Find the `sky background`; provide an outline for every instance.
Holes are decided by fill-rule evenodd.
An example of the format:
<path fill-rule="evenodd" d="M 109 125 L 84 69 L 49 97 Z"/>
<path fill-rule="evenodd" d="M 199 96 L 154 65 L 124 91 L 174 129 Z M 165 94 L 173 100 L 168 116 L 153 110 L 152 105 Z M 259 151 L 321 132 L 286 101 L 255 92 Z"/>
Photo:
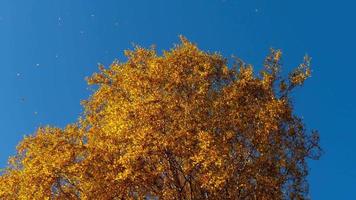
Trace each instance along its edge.
<path fill-rule="evenodd" d="M 159 51 L 170 48 L 173 44 L 179 42 L 178 35 L 182 34 L 195 43 L 203 50 L 221 52 L 225 57 L 237 56 L 259 69 L 270 47 L 282 49 L 284 53 L 284 72 L 286 73 L 299 64 L 306 53 L 312 57 L 313 74 L 311 79 L 307 80 L 304 87 L 298 89 L 294 94 L 294 104 L 297 114 L 303 117 L 308 129 L 316 129 L 320 131 L 321 143 L 324 153 L 320 161 L 309 161 L 310 173 L 308 179 L 310 183 L 310 196 L 314 199 L 356 199 L 356 138 L 355 129 L 356 93 L 355 72 L 356 1 L 301 0 L 296 1 L 276 0 L 265 1 L 247 0 L 143 0 L 139 1 L 131 0 L 91 0 L 0 0 L 0 168 L 5 167 L 8 157 L 15 153 L 15 147 L 25 134 L 30 134 L 42 125 L 52 125 L 62 127 L 69 123 L 75 122 L 82 111 L 80 101 L 87 98 L 90 94 L 84 78 L 99 70 L 96 63 L 108 65 L 116 58 L 124 61 L 123 50 L 132 48 L 132 43 L 147 47 L 154 43 Z"/>

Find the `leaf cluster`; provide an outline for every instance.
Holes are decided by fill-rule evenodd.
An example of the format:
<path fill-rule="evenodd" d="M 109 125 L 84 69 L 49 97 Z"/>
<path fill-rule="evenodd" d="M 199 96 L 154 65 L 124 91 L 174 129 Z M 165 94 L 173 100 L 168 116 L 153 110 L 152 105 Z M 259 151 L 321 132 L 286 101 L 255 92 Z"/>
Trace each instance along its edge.
<path fill-rule="evenodd" d="M 164 199 L 302 199 L 307 198 L 308 190 L 306 179 L 308 172 L 306 158 L 318 159 L 320 152 L 318 132 L 308 132 L 301 120 L 293 112 L 290 94 L 295 87 L 301 85 L 310 75 L 310 59 L 306 58 L 303 63 L 286 78 L 280 77 L 282 52 L 272 48 L 264 63 L 264 69 L 256 76 L 252 66 L 238 59 L 230 68 L 226 59 L 217 53 L 208 53 L 201 50 L 194 44 L 181 36 L 181 44 L 159 56 L 154 48 L 147 49 L 140 47 L 124 52 L 128 58 L 126 62 L 115 61 L 109 68 L 100 67 L 100 71 L 88 78 L 88 84 L 98 86 L 91 97 L 83 103 L 85 111 L 78 121 L 62 129 L 51 127 L 40 128 L 36 133 L 24 139 L 18 146 L 18 153 L 10 159 L 9 165 L 0 177 L 0 199 L 139 199 L 153 197 Z"/>

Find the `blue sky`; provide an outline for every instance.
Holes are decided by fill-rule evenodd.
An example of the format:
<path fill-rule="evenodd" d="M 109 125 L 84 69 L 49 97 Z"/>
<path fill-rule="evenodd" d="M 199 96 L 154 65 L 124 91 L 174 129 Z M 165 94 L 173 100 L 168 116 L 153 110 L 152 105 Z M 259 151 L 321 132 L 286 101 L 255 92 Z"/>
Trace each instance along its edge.
<path fill-rule="evenodd" d="M 355 24 L 356 14 L 354 10 L 356 2 L 343 0 L 336 1 L 308 0 L 291 1 L 279 0 L 264 1 L 250 0 L 140 0 L 116 0 L 97 1 L 79 0 L 0 0 L 0 67 L 1 71 L 0 86 L 0 167 L 5 167 L 8 156 L 15 154 L 15 147 L 25 134 L 31 134 L 38 126 L 48 124 L 61 127 L 76 120 L 81 112 L 80 100 L 87 98 L 90 93 L 84 79 L 97 70 L 97 63 L 108 65 L 116 58 L 123 59 L 123 50 L 132 48 L 132 42 L 147 47 L 155 43 L 158 50 L 171 48 L 173 43 L 178 43 L 178 35 L 182 34 L 205 50 L 221 52 L 225 56 L 235 55 L 260 68 L 264 57 L 270 47 L 283 49 L 284 54 L 284 73 L 298 64 L 307 52 L 313 59 L 313 74 L 304 87 L 297 90 L 294 95 L 296 113 L 303 117 L 309 129 L 319 129 L 324 154 L 320 161 L 310 161 L 310 194 L 313 199 L 356 199 L 356 139 L 355 128 L 356 118 L 354 114 L 356 110 L 355 57 L 356 31 Z"/>

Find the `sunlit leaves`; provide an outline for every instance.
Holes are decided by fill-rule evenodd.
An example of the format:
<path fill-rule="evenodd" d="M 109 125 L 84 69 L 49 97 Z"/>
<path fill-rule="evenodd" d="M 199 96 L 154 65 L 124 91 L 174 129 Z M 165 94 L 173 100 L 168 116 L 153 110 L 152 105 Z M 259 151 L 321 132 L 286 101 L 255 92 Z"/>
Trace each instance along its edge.
<path fill-rule="evenodd" d="M 302 122 L 293 112 L 289 94 L 296 86 L 300 86 L 310 75 L 310 59 L 308 58 L 285 78 L 280 76 L 282 55 L 280 50 L 271 50 L 264 63 L 264 68 L 257 77 L 252 66 L 237 59 L 234 67 L 228 67 L 227 60 L 219 54 L 204 52 L 182 36 L 180 44 L 159 56 L 154 48 L 147 49 L 140 47 L 125 52 L 127 62 L 115 61 L 109 68 L 99 67 L 99 72 L 88 78 L 88 83 L 95 86 L 94 94 L 87 100 L 82 102 L 85 111 L 77 123 L 63 129 L 48 127 L 39 129 L 35 134 L 24 139 L 18 147 L 18 154 L 10 159 L 9 167 L 5 170 L 0 178 L 0 197 L 4 199 L 49 199 L 141 199 L 146 196 L 154 196 L 163 199 L 264 199 L 306 198 L 307 190 L 306 178 L 307 172 L 306 158 L 318 158 L 320 151 L 318 144 L 319 137 L 316 132 L 308 133 Z"/>

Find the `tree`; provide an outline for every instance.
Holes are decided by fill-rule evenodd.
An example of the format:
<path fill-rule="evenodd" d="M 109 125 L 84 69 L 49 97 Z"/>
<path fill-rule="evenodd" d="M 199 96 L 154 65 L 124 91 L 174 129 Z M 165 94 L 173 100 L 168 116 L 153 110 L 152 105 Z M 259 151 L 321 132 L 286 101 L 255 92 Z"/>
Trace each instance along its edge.
<path fill-rule="evenodd" d="M 307 56 L 302 63 L 284 79 L 280 74 L 281 64 L 281 51 L 272 49 L 264 62 L 264 69 L 257 75 L 250 66 L 237 58 L 232 67 L 227 66 L 227 60 L 217 53 L 206 53 L 183 37 L 180 44 L 158 56 L 154 48 L 148 49 L 137 47 L 132 51 L 126 51 L 127 62 L 115 61 L 109 68 L 99 67 L 101 71 L 88 78 L 88 84 L 97 86 L 91 97 L 83 103 L 85 110 L 77 122 L 64 128 L 42 127 L 34 134 L 25 138 L 17 147 L 18 153 L 9 160 L 9 165 L 2 173 L 0 180 L 0 199 L 139 199 L 152 197 L 163 199 L 301 199 L 307 198 L 308 188 L 306 177 L 308 173 L 307 158 L 318 159 L 321 150 L 318 143 L 319 137 L 316 131 L 307 131 L 301 119 L 294 114 L 290 94 L 294 88 L 301 85 L 310 75 L 310 60 Z"/>

